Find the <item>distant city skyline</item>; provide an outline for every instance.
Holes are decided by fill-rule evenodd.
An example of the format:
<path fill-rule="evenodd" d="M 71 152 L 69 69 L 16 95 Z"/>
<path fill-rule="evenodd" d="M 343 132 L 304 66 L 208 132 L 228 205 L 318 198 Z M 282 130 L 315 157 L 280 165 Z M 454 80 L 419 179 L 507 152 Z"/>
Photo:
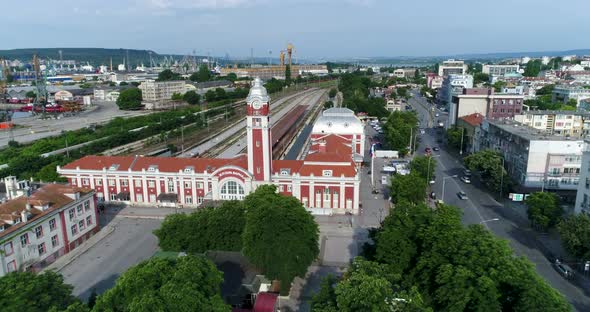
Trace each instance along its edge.
<path fill-rule="evenodd" d="M 228 56 L 235 58 L 249 57 L 252 48 L 256 57 L 278 57 L 280 50 L 293 43 L 298 58 L 328 59 L 361 57 L 428 56 L 506 52 L 553 51 L 588 48 L 583 40 L 590 32 L 584 13 L 590 9 L 590 3 L 582 0 L 564 0 L 557 4 L 550 0 L 497 0 L 491 5 L 485 5 L 466 0 L 435 1 L 431 0 L 395 3 L 387 0 L 122 0 L 90 0 L 82 2 L 70 0 L 36 1 L 35 5 L 26 5 L 21 1 L 8 0 L 3 6 L 4 20 L 10 27 L 5 29 L 0 49 L 70 47 L 86 47 L 148 49 L 163 54 L 189 54 L 195 51 L 197 55 Z"/>

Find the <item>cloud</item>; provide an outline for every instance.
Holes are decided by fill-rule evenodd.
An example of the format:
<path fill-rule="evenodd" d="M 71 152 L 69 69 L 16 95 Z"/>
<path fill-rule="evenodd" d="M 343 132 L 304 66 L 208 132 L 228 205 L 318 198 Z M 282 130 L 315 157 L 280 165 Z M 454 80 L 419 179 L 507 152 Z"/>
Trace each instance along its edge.
<path fill-rule="evenodd" d="M 141 0 L 148 8 L 157 9 L 219 9 L 232 8 L 248 6 L 256 3 L 260 1 L 252 0 Z"/>

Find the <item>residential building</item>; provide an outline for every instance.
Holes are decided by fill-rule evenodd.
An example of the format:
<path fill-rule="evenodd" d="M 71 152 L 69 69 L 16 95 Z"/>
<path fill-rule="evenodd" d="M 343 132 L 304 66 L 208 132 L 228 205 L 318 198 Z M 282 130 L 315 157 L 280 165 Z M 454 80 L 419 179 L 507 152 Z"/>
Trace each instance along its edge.
<path fill-rule="evenodd" d="M 225 67 L 220 69 L 220 73 L 222 76 L 226 76 L 231 73 L 236 74 L 238 78 L 251 77 L 258 77 L 264 80 L 267 80 L 273 78 L 284 79 L 286 66 L 278 65 L 272 65 L 270 66 L 264 66 L 240 68 L 236 66 L 232 67 Z M 296 78 L 301 75 L 308 74 L 312 74 L 318 76 L 328 75 L 328 70 L 326 65 L 317 65 L 293 64 L 291 67 L 291 74 L 292 78 Z"/>
<path fill-rule="evenodd" d="M 524 99 L 523 95 L 507 93 L 495 93 L 493 88 L 465 88 L 462 93 L 453 97 L 454 111 L 455 115 L 453 120 L 465 116 L 477 113 L 491 119 L 506 118 L 512 118 L 517 114 L 521 113 Z"/>
<path fill-rule="evenodd" d="M 521 67 L 517 64 L 513 65 L 501 65 L 491 64 L 493 65 L 484 64 L 482 68 L 482 72 L 491 76 L 504 76 L 505 74 L 512 73 L 518 73 Z"/>
<path fill-rule="evenodd" d="M 443 84 L 440 89 L 437 93 L 437 100 L 439 104 L 447 107 L 449 114 L 449 120 L 447 124 L 447 127 L 454 125 L 456 121 L 455 119 L 457 114 L 455 106 L 452 101 L 452 97 L 463 93 L 463 89 L 468 88 L 473 88 L 473 76 L 469 75 L 449 75 L 444 78 Z"/>
<path fill-rule="evenodd" d="M 204 200 L 241 200 L 260 185 L 274 184 L 281 194 L 296 197 L 312 214 L 332 214 L 359 213 L 360 195 L 360 174 L 355 160 L 356 154 L 364 152 L 364 129 L 359 119 L 349 110 L 341 108 L 330 109 L 324 112 L 312 131 L 312 144 L 304 160 L 273 160 L 270 109 L 270 98 L 260 79 L 256 79 L 246 100 L 246 122 L 247 152 L 230 159 L 180 158 L 130 156 L 115 157 L 103 156 L 87 156 L 57 169 L 58 173 L 67 178 L 72 186 L 87 186 L 96 190 L 98 201 L 120 201 L 150 205 L 168 205 L 194 207 L 201 205 Z"/>
<path fill-rule="evenodd" d="M 464 139 L 463 148 L 463 153 L 473 153 L 481 149 L 475 144 L 480 142 L 476 139 L 480 134 L 480 126 L 485 118 L 483 114 L 475 113 L 470 115 L 464 116 L 457 119 L 457 127 L 463 129 L 464 133 L 463 134 Z"/>
<path fill-rule="evenodd" d="M 394 70 L 393 75 L 394 76 L 398 78 L 413 78 L 415 75 L 417 69 L 415 68 L 400 68 Z"/>
<path fill-rule="evenodd" d="M 590 90 L 580 86 L 571 86 L 559 85 L 554 88 L 552 95 L 552 102 L 562 102 L 567 103 L 571 99 L 575 100 L 578 105 L 582 100 L 590 98 Z"/>
<path fill-rule="evenodd" d="M 540 130 L 551 135 L 566 136 L 574 138 L 583 138 L 590 135 L 590 113 L 585 112 L 565 111 L 527 111 L 515 116 L 514 119 L 519 122 L 535 129 Z"/>
<path fill-rule="evenodd" d="M 39 271 L 59 258 L 77 247 L 99 230 L 94 192 L 87 188 L 80 188 L 57 184 L 48 184 L 36 189 L 27 189 L 31 196 L 21 196 L 7 201 L 0 204 L 0 264 L 0 277 L 14 271 Z M 5 183 L 16 185 L 16 177 L 6 177 Z"/>
<path fill-rule="evenodd" d="M 463 75 L 467 73 L 468 69 L 468 65 L 463 62 L 465 61 L 450 59 L 446 61 L 445 61 L 441 64 L 439 64 L 438 72 L 438 76 L 461 75 Z"/>
<path fill-rule="evenodd" d="M 396 111 L 401 111 L 402 107 L 401 101 L 397 101 L 394 99 L 388 99 L 386 103 L 386 109 L 391 112 Z"/>
<path fill-rule="evenodd" d="M 185 90 L 185 81 L 164 81 L 146 80 L 139 85 L 139 88 L 142 92 L 142 97 L 144 102 L 158 102 L 170 100 L 173 94 L 177 93 L 180 94 L 184 94 Z"/>
<path fill-rule="evenodd" d="M 444 78 L 441 76 L 436 75 L 438 74 L 433 73 L 430 73 L 426 74 L 427 83 L 427 87 L 431 89 L 440 89 L 442 86 Z"/>
<path fill-rule="evenodd" d="M 486 119 L 482 122 L 480 135 L 476 138 L 479 149 L 491 149 L 497 151 L 503 155 L 506 169 L 513 180 L 518 184 L 517 190 L 524 192 L 540 190 L 548 190 L 563 191 L 563 195 L 571 195 L 577 188 L 579 181 L 582 153 L 584 145 L 581 139 L 571 139 L 566 137 L 552 135 L 511 120 L 494 120 Z"/>
<path fill-rule="evenodd" d="M 586 140 L 584 146 L 581 163 L 580 178 L 580 182 L 578 185 L 574 210 L 576 214 L 580 213 L 584 213 L 590 216 L 590 141 Z"/>

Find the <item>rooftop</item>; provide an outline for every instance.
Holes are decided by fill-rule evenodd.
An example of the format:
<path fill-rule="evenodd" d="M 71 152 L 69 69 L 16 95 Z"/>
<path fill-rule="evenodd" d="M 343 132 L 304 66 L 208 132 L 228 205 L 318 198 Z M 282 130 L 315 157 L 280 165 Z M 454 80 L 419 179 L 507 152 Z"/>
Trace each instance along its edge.
<path fill-rule="evenodd" d="M 479 126 L 482 122 L 484 118 L 484 116 L 478 113 L 473 113 L 475 114 L 468 115 L 460 118 L 470 125 L 476 127 L 474 126 Z"/>
<path fill-rule="evenodd" d="M 584 140 L 576 138 L 571 138 L 567 136 L 561 136 L 550 134 L 538 129 L 533 128 L 521 123 L 515 121 L 509 120 L 488 120 L 488 123 L 497 127 L 507 132 L 525 139 L 531 141 L 536 141 L 540 140 L 547 141 L 579 141 L 580 143 Z"/>

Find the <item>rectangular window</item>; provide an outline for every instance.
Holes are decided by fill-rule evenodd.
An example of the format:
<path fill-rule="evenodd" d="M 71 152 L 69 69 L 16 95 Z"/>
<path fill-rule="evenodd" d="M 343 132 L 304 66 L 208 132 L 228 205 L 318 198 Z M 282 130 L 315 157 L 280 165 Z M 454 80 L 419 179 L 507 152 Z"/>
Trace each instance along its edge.
<path fill-rule="evenodd" d="M 203 183 L 201 182 L 197 182 L 197 189 L 203 189 Z"/>
<path fill-rule="evenodd" d="M 169 181 L 168 184 L 168 191 L 169 193 L 173 193 L 175 192 L 175 188 L 174 183 L 173 181 Z"/>
<path fill-rule="evenodd" d="M 51 238 L 52 247 L 55 247 L 59 245 L 59 242 L 58 237 L 59 236 L 55 235 Z"/>
<path fill-rule="evenodd" d="M 184 184 L 185 189 L 190 189 L 191 187 L 191 182 L 189 181 L 185 181 Z"/>
<path fill-rule="evenodd" d="M 72 235 L 76 235 L 78 233 L 77 224 L 75 224 L 71 226 L 71 233 Z"/>
<path fill-rule="evenodd" d="M 4 245 L 4 250 L 5 256 L 9 256 L 14 253 L 12 242 L 9 242 Z"/>
<path fill-rule="evenodd" d="M 324 201 L 329 201 L 330 199 L 330 189 L 326 188 L 324 191 Z"/>
<path fill-rule="evenodd" d="M 323 170 L 323 174 L 322 175 L 326 177 L 331 177 L 332 175 L 332 170 Z"/>
<path fill-rule="evenodd" d="M 290 192 L 292 191 L 292 186 L 291 185 L 287 185 L 287 191 Z"/>
<path fill-rule="evenodd" d="M 14 260 L 10 261 L 7 265 L 7 272 L 12 272 L 16 271 L 16 262 L 17 261 Z"/>
<path fill-rule="evenodd" d="M 155 182 L 154 180 L 150 180 L 148 181 L 148 185 L 150 188 L 154 188 L 155 186 Z"/>
<path fill-rule="evenodd" d="M 21 246 L 24 247 L 29 244 L 29 240 L 28 233 L 26 233 L 20 236 Z"/>
<path fill-rule="evenodd" d="M 73 208 L 69 209 L 68 213 L 69 215 L 69 219 L 70 221 L 74 219 L 75 215 L 75 210 L 76 209 Z"/>
<path fill-rule="evenodd" d="M 109 179 L 108 182 L 109 186 L 110 186 L 114 187 L 116 184 L 115 180 L 113 179 Z"/>
<path fill-rule="evenodd" d="M 38 245 L 38 251 L 39 255 L 41 255 L 45 254 L 46 251 L 45 244 L 46 243 L 42 243 Z"/>
<path fill-rule="evenodd" d="M 86 185 L 85 186 L 89 185 L 89 179 L 85 178 L 83 179 L 82 180 L 82 185 Z"/>
<path fill-rule="evenodd" d="M 117 199 L 117 198 L 116 194 L 110 194 L 110 200 L 112 201 L 116 201 Z"/>
<path fill-rule="evenodd" d="M 86 219 L 86 224 L 87 226 L 91 226 L 92 224 L 92 216 L 87 216 Z"/>
<path fill-rule="evenodd" d="M 84 211 L 86 211 L 86 212 L 90 210 L 90 201 L 88 200 L 84 202 Z"/>
<path fill-rule="evenodd" d="M 134 185 L 135 183 L 135 187 L 141 187 L 142 185 L 142 181 L 140 180 L 135 180 Z"/>
<path fill-rule="evenodd" d="M 86 221 L 83 220 L 79 221 L 78 226 L 80 231 L 83 231 L 85 228 L 85 222 Z"/>
<path fill-rule="evenodd" d="M 49 219 L 49 223 L 50 231 L 52 231 L 56 229 L 56 223 L 55 219 L 51 219 L 50 221 Z"/>
<path fill-rule="evenodd" d="M 82 204 L 81 204 L 77 206 L 76 209 L 77 214 L 79 215 L 83 213 L 83 208 Z"/>
<path fill-rule="evenodd" d="M 136 201 L 139 202 L 143 202 L 143 195 L 141 194 L 137 194 L 136 197 Z"/>
<path fill-rule="evenodd" d="M 197 204 L 199 204 L 203 203 L 203 197 L 197 197 Z"/>
<path fill-rule="evenodd" d="M 256 147 L 260 147 L 260 141 L 256 141 Z"/>
<path fill-rule="evenodd" d="M 101 186 L 102 186 L 103 182 L 102 179 L 97 179 L 96 181 L 96 185 Z"/>
<path fill-rule="evenodd" d="M 279 192 L 283 192 L 284 191 L 284 187 L 285 186 L 281 185 L 279 187 Z"/>
<path fill-rule="evenodd" d="M 36 238 L 38 239 L 42 237 L 43 235 L 43 230 L 42 226 L 39 226 L 35 228 Z"/>
<path fill-rule="evenodd" d="M 185 203 L 188 204 L 192 204 L 193 200 L 192 202 L 192 196 L 185 196 Z"/>

